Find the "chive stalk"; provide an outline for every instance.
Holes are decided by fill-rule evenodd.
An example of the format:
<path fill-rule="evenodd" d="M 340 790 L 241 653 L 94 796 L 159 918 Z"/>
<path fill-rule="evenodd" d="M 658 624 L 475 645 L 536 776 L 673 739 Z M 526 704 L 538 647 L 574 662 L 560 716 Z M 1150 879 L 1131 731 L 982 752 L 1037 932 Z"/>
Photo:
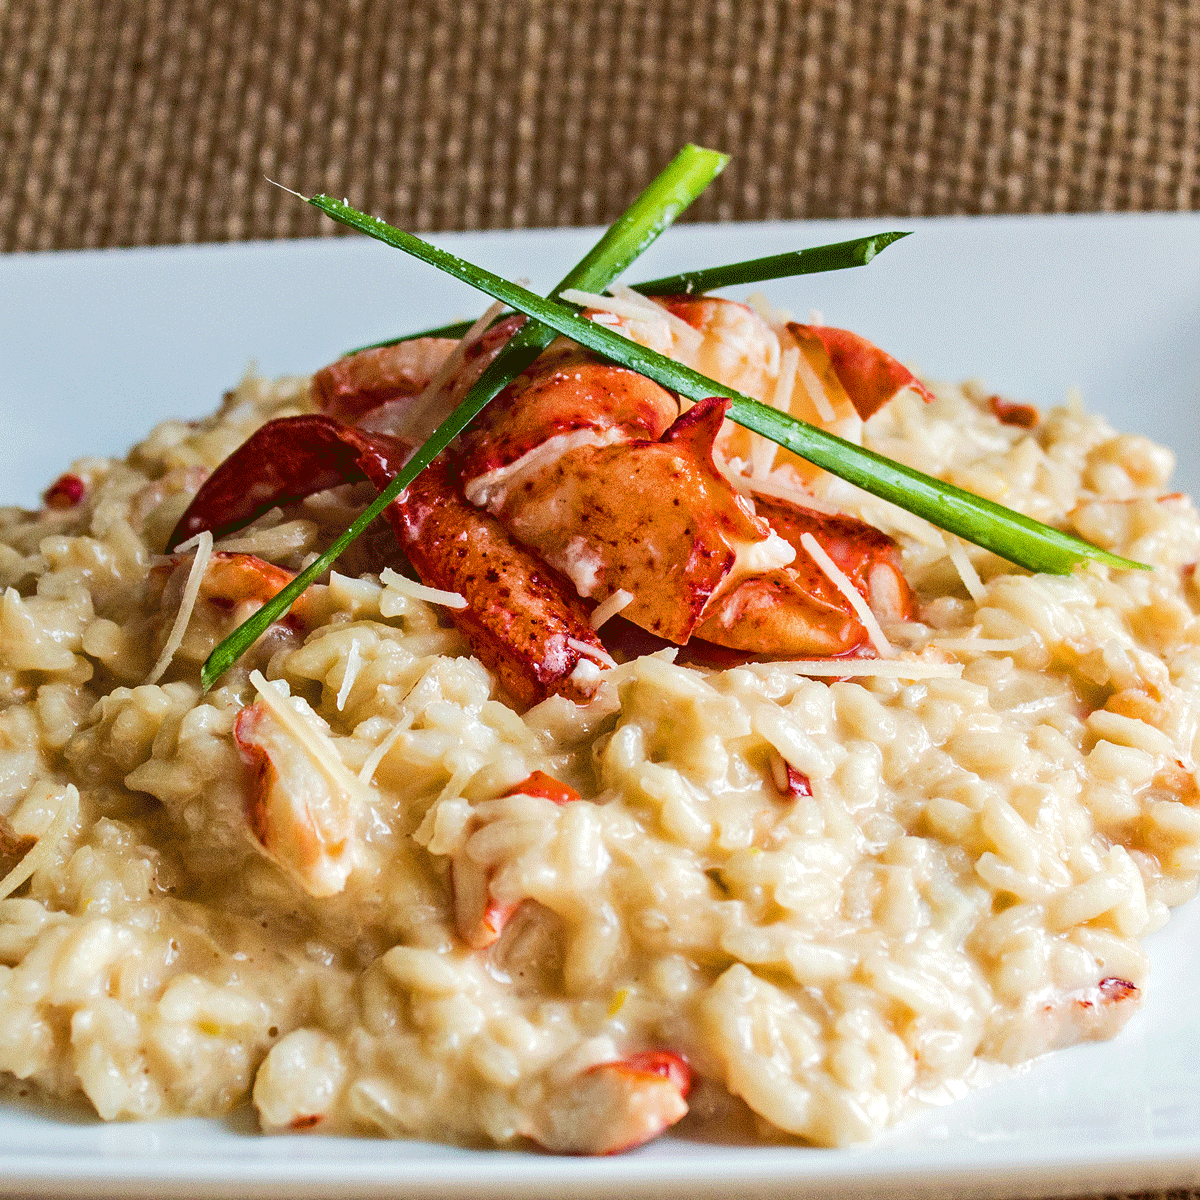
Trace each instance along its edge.
<path fill-rule="evenodd" d="M 696 401 L 716 394 L 732 400 L 728 417 L 836 475 L 1014 563 L 1034 571 L 1066 573 L 1086 558 L 1118 568 L 1146 568 L 1071 535 L 856 445 L 759 402 L 582 317 L 565 305 L 540 296 L 328 196 L 315 196 L 308 201 L 342 223 L 406 252 L 460 279 L 603 356 L 648 377 L 668 389 Z"/>
<path fill-rule="evenodd" d="M 422 338 L 446 338 L 461 339 L 474 324 L 474 320 L 466 320 L 430 329 L 407 334 L 360 346 L 345 352 L 348 356 L 368 350 L 385 347 Z"/>
<path fill-rule="evenodd" d="M 882 249 L 910 233 L 893 231 L 822 246 L 786 252 L 737 263 L 689 271 L 631 286 L 633 290 L 646 295 L 698 294 L 726 287 L 867 265 Z"/>
<path fill-rule="evenodd" d="M 206 692 L 275 620 L 279 619 L 310 584 L 320 577 L 346 549 L 503 388 L 529 366 L 558 333 L 555 329 L 535 319 L 527 321 L 514 335 L 459 404 L 372 503 L 327 550 L 216 647 L 201 669 L 201 684 Z M 551 298 L 567 288 L 602 289 L 629 266 L 722 171 L 729 156 L 690 144 L 685 146 L 552 291 Z M 463 267 L 478 270 L 456 258 Z"/>
<path fill-rule="evenodd" d="M 726 287 L 867 265 L 881 250 L 910 233 L 891 231 L 836 243 L 777 254 L 737 263 L 693 270 L 633 285 L 631 289 L 645 295 L 700 294 Z M 363 346 L 347 352 L 351 354 L 366 350 L 393 345 L 423 337 L 462 337 L 473 322 L 465 321 L 454 324 L 404 335 Z"/>

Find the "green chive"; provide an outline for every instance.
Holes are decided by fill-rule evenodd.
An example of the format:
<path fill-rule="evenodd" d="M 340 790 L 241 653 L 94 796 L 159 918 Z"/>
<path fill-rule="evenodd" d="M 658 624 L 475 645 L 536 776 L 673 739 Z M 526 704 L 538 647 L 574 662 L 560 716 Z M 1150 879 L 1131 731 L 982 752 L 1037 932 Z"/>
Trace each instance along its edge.
<path fill-rule="evenodd" d="M 361 346 L 345 352 L 346 356 L 373 349 L 385 347 L 422 338 L 449 338 L 460 339 L 467 333 L 475 322 L 467 320 L 409 334 Z"/>
<path fill-rule="evenodd" d="M 535 319 L 526 322 L 449 416 L 414 455 L 384 491 L 324 553 L 215 648 L 201 669 L 201 684 L 206 692 L 275 620 L 279 619 L 310 584 L 322 575 L 345 550 L 506 385 L 530 365 L 557 334 Z M 572 287 L 604 288 L 652 243 L 725 167 L 729 157 L 718 152 L 687 144 L 607 231 L 550 294 Z"/>
<path fill-rule="evenodd" d="M 694 401 L 718 394 L 731 399 L 730 419 L 786 447 L 816 465 L 947 530 L 1030 570 L 1064 574 L 1085 558 L 1119 568 L 1146 568 L 1073 536 L 853 444 L 744 395 L 582 317 L 564 305 L 542 297 L 330 197 L 318 196 L 308 201 L 338 221 L 411 254 L 523 312 L 582 345 Z"/>
<path fill-rule="evenodd" d="M 634 285 L 632 289 L 646 295 L 700 294 L 721 288 L 813 273 L 818 273 L 866 265 L 885 247 L 906 236 L 909 232 L 886 232 L 843 242 L 782 253 L 737 263 L 690 271 Z M 348 354 L 391 345 L 423 337 L 462 337 L 471 325 L 470 321 L 401 336 L 350 350 Z"/>
<path fill-rule="evenodd" d="M 689 271 L 632 286 L 633 290 L 646 295 L 700 294 L 721 288 L 806 274 L 831 271 L 866 265 L 885 247 L 902 238 L 909 236 L 908 232 L 887 232 L 838 243 L 772 255 L 737 263 Z"/>

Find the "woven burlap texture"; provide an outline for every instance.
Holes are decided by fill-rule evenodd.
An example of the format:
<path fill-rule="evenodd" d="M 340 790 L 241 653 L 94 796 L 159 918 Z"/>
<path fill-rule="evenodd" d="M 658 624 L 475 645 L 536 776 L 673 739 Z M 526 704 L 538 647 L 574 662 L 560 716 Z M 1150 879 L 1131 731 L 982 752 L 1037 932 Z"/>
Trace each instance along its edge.
<path fill-rule="evenodd" d="M 1200 6 L 1192 0 L 810 0 L 685 0 L 396 2 L 392 0 L 0 0 L 0 248 L 33 249 L 281 237 L 331 232 L 329 223 L 265 181 L 267 177 L 308 192 L 326 189 L 414 230 L 596 223 L 612 217 L 680 143 L 689 139 L 733 151 L 734 165 L 691 214 L 706 219 L 1200 207 Z"/>

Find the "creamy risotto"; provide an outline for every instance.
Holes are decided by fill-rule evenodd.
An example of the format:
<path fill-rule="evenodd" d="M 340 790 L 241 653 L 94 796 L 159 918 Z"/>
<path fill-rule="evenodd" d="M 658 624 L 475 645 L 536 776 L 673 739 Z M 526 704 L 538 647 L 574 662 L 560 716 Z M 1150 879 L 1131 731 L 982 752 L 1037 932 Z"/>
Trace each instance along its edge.
<path fill-rule="evenodd" d="M 1199 524 L 1189 499 L 1167 491 L 1172 455 L 1141 437 L 1119 434 L 1074 401 L 1043 416 L 972 386 L 905 389 L 864 423 L 825 390 L 799 333 L 738 307 L 750 331 L 656 327 L 651 316 L 599 315 L 869 446 L 1148 564 L 1152 572 L 1081 568 L 1069 576 L 1032 575 L 730 430 L 718 440 L 718 463 L 748 498 L 852 515 L 882 533 L 901 575 L 855 588 L 865 613 L 843 604 L 835 575 L 813 550 L 830 610 L 866 633 L 831 652 L 702 654 L 628 637 L 643 593 L 602 575 L 587 545 L 569 539 L 543 554 L 586 600 L 600 649 L 577 637 L 568 674 L 534 694 L 474 654 L 463 589 L 420 583 L 383 522 L 205 695 L 198 668 L 217 642 L 343 530 L 374 493 L 362 479 L 331 478 L 305 497 L 288 496 L 235 531 L 207 528 L 164 551 L 209 474 L 266 421 L 333 411 L 369 431 L 378 398 L 354 411 L 336 381 L 245 379 L 210 420 L 161 424 L 122 461 L 84 459 L 50 489 L 40 512 L 0 511 L 0 1069 L 52 1095 L 83 1094 L 105 1120 L 219 1113 L 252 1101 L 264 1131 L 307 1129 L 604 1154 L 638 1145 L 669 1127 L 834 1146 L 863 1140 L 987 1063 L 1017 1064 L 1061 1045 L 1114 1035 L 1140 1002 L 1148 967 L 1138 942 L 1197 888 L 1200 824 L 1192 755 L 1200 711 Z M 466 491 L 536 546 L 550 534 L 510 509 L 530 462 Z M 429 347 L 394 395 L 454 390 L 445 348 Z M 774 534 L 746 572 L 777 570 L 797 553 Z"/>

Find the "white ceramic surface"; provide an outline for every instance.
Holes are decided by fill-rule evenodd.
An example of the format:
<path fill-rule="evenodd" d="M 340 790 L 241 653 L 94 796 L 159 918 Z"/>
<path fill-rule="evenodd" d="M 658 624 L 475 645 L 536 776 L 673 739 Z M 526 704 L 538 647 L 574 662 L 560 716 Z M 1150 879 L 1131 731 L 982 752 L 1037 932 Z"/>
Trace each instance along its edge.
<path fill-rule="evenodd" d="M 190 1121 L 103 1126 L 79 1111 L 49 1112 L 13 1097 L 0 1102 L 0 1195 L 370 1195 L 502 1197 L 613 1195 L 645 1196 L 1048 1195 L 1200 1184 L 1200 906 L 1190 904 L 1149 941 L 1154 967 L 1144 1007 L 1118 1040 L 1054 1055 L 949 1106 L 920 1110 L 874 1145 L 847 1151 L 700 1145 L 669 1138 L 620 1159 L 587 1160 L 323 1137 L 258 1138 L 245 1113 L 225 1122 Z M 809 223 L 677 228 L 652 249 L 631 279 L 834 240 L 886 227 L 917 230 L 865 269 L 764 285 L 767 295 L 802 318 L 815 306 L 829 323 L 855 329 L 935 378 L 977 377 L 997 392 L 1048 407 L 1078 385 L 1088 406 L 1176 448 L 1181 489 L 1200 490 L 1195 414 L 1200 408 L 1200 214 Z M 469 290 L 374 242 L 341 240 L 0 257 L 0 503 L 35 503 L 40 490 L 77 456 L 122 452 L 159 418 L 206 414 L 252 359 L 264 374 L 308 373 L 349 346 L 481 311 Z M 548 288 L 593 240 L 587 230 L 441 236 L 440 243 L 506 274 Z"/>

